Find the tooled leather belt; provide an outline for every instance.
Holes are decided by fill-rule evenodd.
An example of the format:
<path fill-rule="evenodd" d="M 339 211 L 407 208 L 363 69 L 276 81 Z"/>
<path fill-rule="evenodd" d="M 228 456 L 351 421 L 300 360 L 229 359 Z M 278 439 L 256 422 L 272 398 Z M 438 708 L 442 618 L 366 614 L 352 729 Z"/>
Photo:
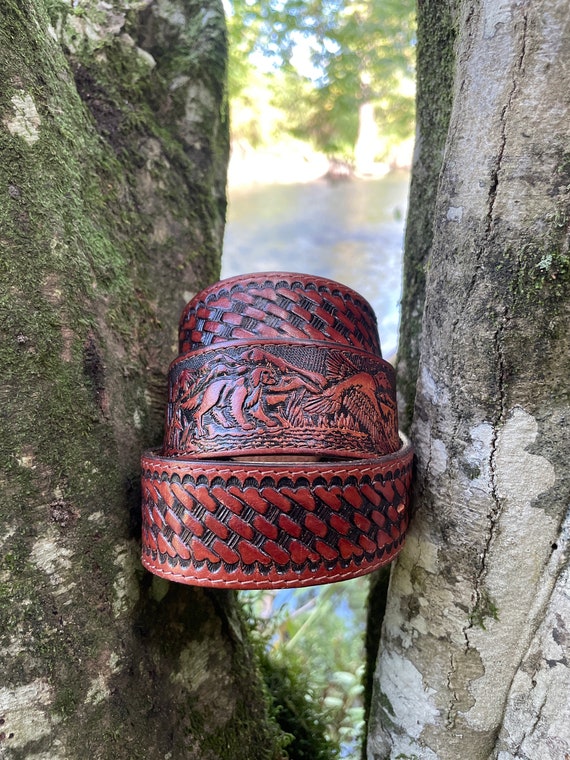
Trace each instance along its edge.
<path fill-rule="evenodd" d="M 180 322 L 180 356 L 170 366 L 168 406 L 163 449 L 142 456 L 143 563 L 151 572 L 178 582 L 225 588 L 287 587 L 332 582 L 368 573 L 392 559 L 401 548 L 408 524 L 413 454 L 411 444 L 398 434 L 394 370 L 382 357 L 374 314 L 369 304 L 353 290 L 324 278 L 280 272 L 246 275 L 222 281 L 199 293 L 184 309 Z"/>
<path fill-rule="evenodd" d="M 345 286 L 322 277 L 283 272 L 269 272 L 242 275 L 221 281 L 200 292 L 186 306 L 181 316 L 179 330 L 179 353 L 183 354 L 209 344 L 224 341 L 255 338 L 328 341 L 336 344 L 353 346 L 381 356 L 380 344 L 375 314 L 369 303 L 355 291 Z"/>

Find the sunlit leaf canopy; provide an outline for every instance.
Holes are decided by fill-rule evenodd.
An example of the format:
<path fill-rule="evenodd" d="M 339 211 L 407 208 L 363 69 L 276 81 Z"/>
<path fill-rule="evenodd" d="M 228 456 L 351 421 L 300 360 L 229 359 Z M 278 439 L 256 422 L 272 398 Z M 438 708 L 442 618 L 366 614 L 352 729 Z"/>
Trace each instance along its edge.
<path fill-rule="evenodd" d="M 272 139 L 255 120 L 255 113 L 266 108 L 265 129 L 268 125 L 267 109 L 273 109 L 272 127 L 311 141 L 319 149 L 331 155 L 351 156 L 358 136 L 360 107 L 366 103 L 373 103 L 376 123 L 381 134 L 390 140 L 404 140 L 413 133 L 414 112 L 415 4 L 410 0 L 262 0 L 228 0 L 227 10 L 230 45 L 230 93 L 234 116 L 234 133 L 253 142 Z"/>

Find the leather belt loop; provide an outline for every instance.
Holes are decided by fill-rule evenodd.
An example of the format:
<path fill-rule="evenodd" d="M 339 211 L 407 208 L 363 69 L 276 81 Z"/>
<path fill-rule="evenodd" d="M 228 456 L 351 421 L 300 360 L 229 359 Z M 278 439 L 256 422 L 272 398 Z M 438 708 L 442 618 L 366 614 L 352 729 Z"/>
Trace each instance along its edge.
<path fill-rule="evenodd" d="M 153 573 L 181 583 L 230 588 L 276 588 L 327 583 L 363 575 L 392 560 L 402 546 L 408 524 L 413 452 L 410 442 L 398 433 L 394 369 L 382 359 L 375 314 L 367 301 L 348 287 L 321 277 L 285 272 L 266 272 L 239 276 L 214 284 L 197 295 L 184 307 L 179 326 L 180 356 L 169 366 L 168 401 L 163 449 L 142 454 L 142 562 Z"/>

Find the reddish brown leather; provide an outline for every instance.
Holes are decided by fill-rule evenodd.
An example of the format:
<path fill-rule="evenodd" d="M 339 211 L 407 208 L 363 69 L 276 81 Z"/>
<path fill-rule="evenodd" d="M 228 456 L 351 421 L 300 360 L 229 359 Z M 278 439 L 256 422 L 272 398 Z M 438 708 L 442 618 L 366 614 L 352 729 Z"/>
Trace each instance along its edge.
<path fill-rule="evenodd" d="M 262 455 L 311 455 L 333 457 L 374 458 L 399 449 L 394 369 L 379 357 L 357 349 L 313 341 L 263 341 L 257 340 L 218 344 L 188 353 L 173 362 L 169 372 L 169 399 L 163 453 L 167 456 L 211 457 L 214 451 L 217 456 Z"/>
<path fill-rule="evenodd" d="M 179 336 L 181 355 L 211 343 L 254 338 L 330 341 L 342 345 L 349 345 L 381 356 L 376 317 L 370 304 L 359 294 L 346 286 L 323 277 L 288 272 L 264 272 L 237 276 L 217 283 L 200 292 L 186 306 L 181 316 Z"/>
<path fill-rule="evenodd" d="M 279 463 L 253 464 L 223 461 L 194 461 L 161 457 L 152 451 L 142 457 L 143 564 L 153 573 L 177 582 L 227 588 L 263 588 L 311 585 L 337 581 L 365 574 L 390 561 L 401 547 L 408 525 L 413 450 L 406 440 L 396 453 L 373 460 L 308 463 Z"/>
<path fill-rule="evenodd" d="M 398 437 L 394 370 L 381 356 L 375 316 L 369 304 L 351 289 L 321 277 L 276 272 L 245 275 L 217 283 L 198 294 L 186 307 L 180 320 L 180 357 L 170 365 L 168 407 L 163 450 L 142 455 L 143 564 L 154 573 L 182 583 L 229 588 L 250 588 L 300 586 L 337 581 L 368 573 L 392 559 L 402 546 L 407 525 L 413 454 L 410 444 Z M 250 461 L 231 461 L 231 457 L 248 457 Z M 327 461 L 306 461 L 321 456 Z"/>

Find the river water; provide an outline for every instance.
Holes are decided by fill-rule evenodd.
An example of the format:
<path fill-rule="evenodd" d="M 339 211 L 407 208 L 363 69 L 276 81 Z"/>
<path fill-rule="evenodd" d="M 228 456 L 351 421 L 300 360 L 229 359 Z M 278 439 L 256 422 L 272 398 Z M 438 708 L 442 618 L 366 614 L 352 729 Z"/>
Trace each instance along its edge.
<path fill-rule="evenodd" d="M 324 179 L 304 184 L 258 186 L 231 190 L 222 264 L 222 278 L 248 272 L 284 270 L 325 276 L 349 286 L 363 295 L 372 305 L 377 315 L 383 355 L 388 359 L 396 350 L 400 293 L 403 231 L 407 202 L 409 176 L 407 172 L 393 172 L 380 179 L 330 182 Z"/>

